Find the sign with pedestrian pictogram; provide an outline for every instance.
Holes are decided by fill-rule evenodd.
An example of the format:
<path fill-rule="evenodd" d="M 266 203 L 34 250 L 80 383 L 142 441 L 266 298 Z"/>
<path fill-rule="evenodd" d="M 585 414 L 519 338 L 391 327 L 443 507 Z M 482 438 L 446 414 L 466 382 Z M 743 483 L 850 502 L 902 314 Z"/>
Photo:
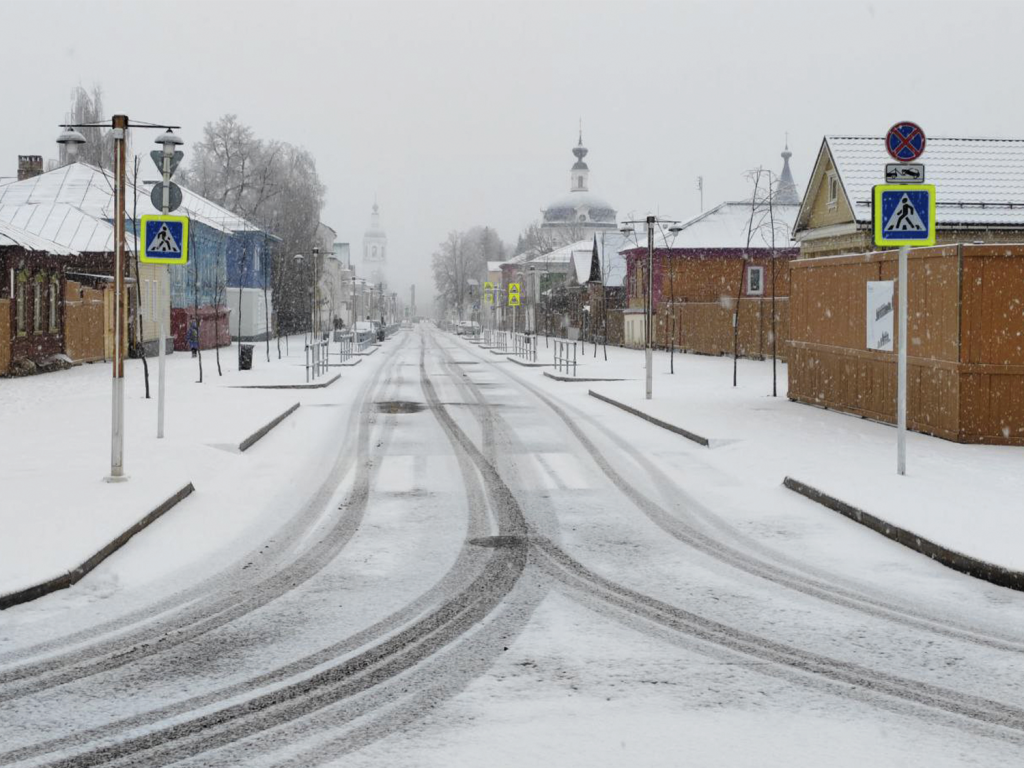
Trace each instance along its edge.
<path fill-rule="evenodd" d="M 494 286 L 492 282 L 486 281 L 484 283 L 484 302 L 488 304 L 494 304 Z"/>
<path fill-rule="evenodd" d="M 931 185 L 894 184 L 890 185 L 879 185 L 874 188 L 873 208 L 875 244 L 881 246 L 921 246 L 934 245 L 936 237 L 935 228 L 935 187 Z"/>
<path fill-rule="evenodd" d="M 189 218 L 184 216 L 160 215 L 156 216 L 145 216 L 141 218 L 142 240 L 139 260 L 144 263 L 184 265 L 188 263 L 188 248 Z"/>
<path fill-rule="evenodd" d="M 889 129 L 885 141 L 888 154 L 895 160 L 902 162 L 911 162 L 920 158 L 926 147 L 926 138 L 922 129 L 915 123 L 905 121 L 896 124 Z"/>
<path fill-rule="evenodd" d="M 520 295 L 519 291 L 513 292 L 510 285 L 510 289 L 508 295 L 508 306 L 520 306 Z"/>

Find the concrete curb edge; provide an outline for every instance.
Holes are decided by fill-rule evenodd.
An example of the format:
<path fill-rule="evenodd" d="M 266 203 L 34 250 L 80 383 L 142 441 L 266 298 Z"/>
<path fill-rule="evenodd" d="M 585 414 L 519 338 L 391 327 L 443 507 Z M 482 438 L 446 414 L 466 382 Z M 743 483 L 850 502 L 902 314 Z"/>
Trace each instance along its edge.
<path fill-rule="evenodd" d="M 950 549 L 893 524 L 827 494 L 794 478 L 787 476 L 782 483 L 785 487 L 860 524 L 953 570 L 1013 590 L 1024 591 L 1024 572 L 1014 571 Z"/>
<path fill-rule="evenodd" d="M 677 426 L 656 418 L 639 410 L 626 405 L 606 396 L 599 394 L 592 390 L 588 390 L 588 394 L 595 398 L 612 405 L 641 418 L 655 425 L 675 433 L 704 447 L 710 447 L 710 441 L 704 437 Z"/>
<path fill-rule="evenodd" d="M 327 381 L 322 383 L 314 384 L 298 384 L 276 385 L 236 385 L 229 388 L 271 389 L 279 390 L 283 389 L 302 390 L 322 389 L 330 386 L 340 379 L 341 374 L 339 373 Z"/>
<path fill-rule="evenodd" d="M 240 452 L 244 452 L 261 439 L 286 418 L 293 413 L 300 407 L 300 403 L 295 403 L 285 411 L 279 415 L 242 441 L 238 447 Z"/>
<path fill-rule="evenodd" d="M 196 490 L 190 482 L 106 545 L 76 568 L 60 576 L 38 584 L 0 596 L 0 610 L 31 601 L 56 591 L 70 587 L 75 584 L 108 557 L 123 546 L 136 534 L 147 527 Z"/>
<path fill-rule="evenodd" d="M 563 376 L 559 374 L 546 371 L 544 371 L 543 375 L 556 381 L 573 383 L 574 382 L 601 382 L 624 381 L 628 379 L 612 378 L 578 377 Z"/>

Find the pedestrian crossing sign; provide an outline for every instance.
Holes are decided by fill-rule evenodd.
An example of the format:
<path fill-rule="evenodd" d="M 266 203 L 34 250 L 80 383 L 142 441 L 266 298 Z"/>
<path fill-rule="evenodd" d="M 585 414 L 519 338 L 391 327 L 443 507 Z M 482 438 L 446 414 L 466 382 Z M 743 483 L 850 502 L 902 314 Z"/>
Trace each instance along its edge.
<path fill-rule="evenodd" d="M 156 215 L 141 217 L 141 231 L 142 239 L 139 258 L 143 263 L 184 265 L 188 263 L 188 246 L 189 220 L 187 216 Z"/>
<path fill-rule="evenodd" d="M 936 241 L 935 222 L 935 186 L 927 184 L 894 184 L 875 186 L 873 199 L 874 239 L 877 246 L 925 246 L 934 245 Z"/>
<path fill-rule="evenodd" d="M 520 294 L 510 292 L 508 295 L 508 306 L 520 306 Z"/>

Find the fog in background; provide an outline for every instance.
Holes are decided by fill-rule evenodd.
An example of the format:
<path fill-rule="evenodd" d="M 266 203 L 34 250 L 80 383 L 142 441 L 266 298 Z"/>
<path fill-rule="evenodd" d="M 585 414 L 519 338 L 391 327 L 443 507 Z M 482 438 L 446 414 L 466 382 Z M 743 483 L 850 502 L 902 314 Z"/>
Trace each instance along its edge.
<path fill-rule="evenodd" d="M 881 135 L 898 119 L 916 120 L 932 136 L 1024 136 L 1019 40 L 1024 10 L 1016 5 L 969 3 L 527 3 L 53 2 L 0 2 L 0 110 L 0 176 L 14 176 L 18 153 L 56 157 L 55 139 L 74 85 L 102 85 L 106 109 L 140 120 L 181 124 L 186 156 L 207 122 L 233 112 L 261 138 L 287 141 L 312 151 L 328 192 L 322 219 L 358 252 L 376 194 L 389 240 L 389 283 L 404 296 L 415 281 L 422 310 L 431 290 L 430 255 L 449 230 L 489 224 L 510 245 L 547 203 L 566 192 L 579 119 L 589 153 L 591 191 L 611 201 L 621 217 L 652 211 L 682 219 L 699 213 L 696 176 L 705 177 L 704 208 L 748 194 L 743 172 L 761 164 L 778 172 L 787 131 L 794 175 L 802 193 L 824 133 Z M 136 132 L 134 148 L 148 151 L 149 134 Z"/>

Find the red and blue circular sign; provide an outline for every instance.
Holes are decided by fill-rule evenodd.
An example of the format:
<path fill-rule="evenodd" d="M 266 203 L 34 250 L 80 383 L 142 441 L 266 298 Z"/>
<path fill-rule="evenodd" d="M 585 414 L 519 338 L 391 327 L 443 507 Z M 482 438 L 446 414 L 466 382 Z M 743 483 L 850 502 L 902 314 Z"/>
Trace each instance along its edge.
<path fill-rule="evenodd" d="M 905 121 L 896 124 L 890 128 L 886 136 L 886 148 L 889 155 L 894 159 L 901 162 L 910 162 L 918 159 L 923 154 L 926 144 L 926 138 L 922 129 L 915 123 Z"/>

